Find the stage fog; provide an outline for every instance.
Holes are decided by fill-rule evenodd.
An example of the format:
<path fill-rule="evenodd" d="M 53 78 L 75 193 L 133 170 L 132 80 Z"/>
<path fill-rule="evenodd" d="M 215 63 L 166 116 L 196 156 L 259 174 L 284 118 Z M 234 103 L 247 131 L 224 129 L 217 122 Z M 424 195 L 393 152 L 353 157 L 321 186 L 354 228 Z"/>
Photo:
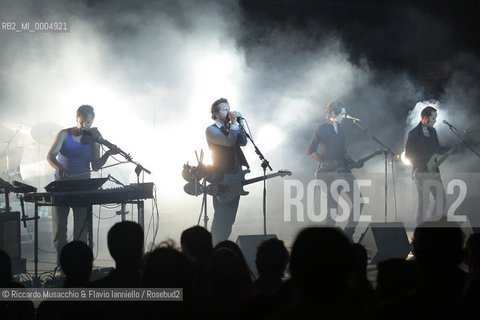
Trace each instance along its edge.
<path fill-rule="evenodd" d="M 155 183 L 156 205 L 151 199 L 145 202 L 145 220 L 146 246 L 172 238 L 178 244 L 182 230 L 198 223 L 205 225 L 201 211 L 202 197 L 184 193 L 183 164 L 198 165 L 197 156 L 203 151 L 205 165 L 211 161 L 204 130 L 212 123 L 209 106 L 220 97 L 227 97 L 233 110 L 239 111 L 246 120 L 251 137 L 274 171 L 291 170 L 292 176 L 270 178 L 267 183 L 267 230 L 290 244 L 299 229 L 312 221 L 285 221 L 284 184 L 285 180 L 299 180 L 306 186 L 318 166 L 306 153 L 314 129 L 325 120 L 326 104 L 335 99 L 347 105 L 347 113 L 360 119 L 359 123 L 395 153 L 387 159 L 388 197 L 384 198 L 385 158 L 380 154 L 353 173 L 373 179 L 375 187 L 365 192 L 372 198 L 369 212 L 375 221 L 385 216 L 384 202 L 388 201 L 388 219 L 409 220 L 416 206 L 416 195 L 412 191 L 411 169 L 399 159 L 405 145 L 407 131 L 418 124 L 420 110 L 429 103 L 439 108 L 439 118 L 436 126 L 441 144 L 452 145 L 458 139 L 441 120 L 447 120 L 461 130 L 475 127 L 478 122 L 479 83 L 476 78 L 480 68 L 477 57 L 466 49 L 450 52 L 441 75 L 440 89 L 429 86 L 428 70 L 434 69 L 414 47 L 425 48 L 411 33 L 422 35 L 424 24 L 416 26 L 418 21 L 427 21 L 438 33 L 431 46 L 440 45 L 452 37 L 450 25 L 414 8 L 398 7 L 399 18 L 412 17 L 404 35 L 393 22 L 389 28 L 381 28 L 372 36 L 384 40 L 391 32 L 399 45 L 392 48 L 404 59 L 406 53 L 419 67 L 415 72 L 391 61 L 386 65 L 377 62 L 378 52 L 372 46 L 390 46 L 365 40 L 365 47 L 358 47 L 359 39 L 353 42 L 335 21 L 312 17 L 299 24 L 289 20 L 260 18 L 249 11 L 249 1 L 144 1 L 134 4 L 129 1 L 35 1 L 12 1 L 0 0 L 0 21 L 65 21 L 68 25 L 68 32 L 22 32 L 0 31 L 0 131 L 0 176 L 7 181 L 17 180 L 36 187 L 40 193 L 53 179 L 54 172 L 45 159 L 53 140 L 60 129 L 75 126 L 75 110 L 84 103 L 95 107 L 95 125 L 106 139 L 130 155 L 134 161 L 152 172 L 136 175 L 135 164 L 126 162 L 120 154 L 109 160 L 108 167 L 92 175 L 97 177 L 110 175 L 125 185 L 142 181 Z M 242 198 L 231 238 L 234 242 L 238 235 L 263 233 L 263 183 L 259 182 L 245 187 L 251 194 Z M 94 207 L 94 250 L 98 265 L 112 265 L 105 241 L 109 227 L 120 220 L 119 206 Z M 348 152 L 356 160 L 382 147 L 352 121 L 345 120 Z M 453 172 L 467 173 L 472 180 L 478 173 L 478 158 L 468 150 L 463 150 L 446 161 L 442 167 L 447 176 Z M 54 251 L 49 234 L 51 230 L 49 207 L 41 207 L 40 256 Z M 252 169 L 247 178 L 262 176 L 261 162 L 250 140 L 244 151 Z M 30 243 L 34 223 L 27 222 L 28 228 L 21 227 L 23 245 Z M 371 37 L 371 28 L 360 25 L 356 31 L 360 37 Z M 128 205 L 126 219 L 136 220 L 136 206 Z M 20 202 L 11 194 L 12 209 L 20 211 Z M 209 195 L 207 212 L 210 226 L 213 210 Z M 25 207 L 27 216 L 33 215 L 33 203 Z M 114 188 L 122 186 L 108 181 L 103 187 Z"/>

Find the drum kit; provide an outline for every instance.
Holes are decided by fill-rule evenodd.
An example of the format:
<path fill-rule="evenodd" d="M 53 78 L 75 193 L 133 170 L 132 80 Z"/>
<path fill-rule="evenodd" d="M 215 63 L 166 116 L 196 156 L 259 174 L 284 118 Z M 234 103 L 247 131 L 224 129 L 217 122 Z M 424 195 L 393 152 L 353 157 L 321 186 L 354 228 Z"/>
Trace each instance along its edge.
<path fill-rule="evenodd" d="M 47 153 L 56 135 L 63 128 L 58 124 L 46 122 L 36 124 L 31 127 L 20 123 L 10 122 L 2 122 L 0 125 L 0 176 L 7 180 L 22 180 L 51 173 L 46 158 Z"/>

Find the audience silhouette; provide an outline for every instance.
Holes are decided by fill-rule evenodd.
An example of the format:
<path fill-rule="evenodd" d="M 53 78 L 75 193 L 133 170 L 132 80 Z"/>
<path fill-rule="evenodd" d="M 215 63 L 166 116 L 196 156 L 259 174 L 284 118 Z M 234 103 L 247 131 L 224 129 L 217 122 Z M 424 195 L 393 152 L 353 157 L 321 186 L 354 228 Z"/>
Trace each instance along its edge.
<path fill-rule="evenodd" d="M 289 260 L 289 253 L 282 240 L 271 238 L 260 243 L 257 249 L 255 262 L 259 277 L 255 280 L 254 285 L 253 292 L 245 296 L 239 303 L 234 313 L 233 319 L 260 319 L 269 315 L 279 309 L 281 305 L 279 300 L 276 294 L 283 285 L 283 276 Z"/>
<path fill-rule="evenodd" d="M 285 246 L 283 241 L 275 238 L 273 238 L 262 241 L 258 247 L 257 250 L 255 262 L 259 275 L 258 279 L 255 280 L 254 284 L 255 290 L 259 293 L 272 294 L 281 287 L 285 270 L 289 261 L 289 254 L 287 249 Z"/>
<path fill-rule="evenodd" d="M 212 237 L 210 232 L 206 229 L 200 226 L 193 226 L 183 231 L 180 239 L 181 243 L 182 251 L 185 255 L 195 261 L 196 264 L 202 269 L 206 269 L 207 266 L 213 252 Z"/>
<path fill-rule="evenodd" d="M 367 273 L 368 257 L 367 250 L 361 244 L 357 243 L 352 243 L 353 257 L 353 266 L 351 280 L 351 284 L 354 290 L 356 290 L 360 297 L 363 304 L 365 310 L 369 310 L 373 308 L 375 299 L 374 290 L 373 286 L 367 277 Z"/>
<path fill-rule="evenodd" d="M 463 246 L 463 234 L 459 226 L 443 219 L 433 222 L 424 222 L 415 229 L 413 239 L 413 260 L 391 259 L 378 262 L 375 288 L 367 277 L 368 258 L 366 249 L 361 244 L 351 243 L 340 228 L 320 227 L 308 227 L 301 230 L 294 240 L 290 255 L 283 241 L 275 238 L 262 241 L 257 249 L 255 263 L 260 276 L 256 279 L 248 266 L 240 247 L 232 241 L 222 241 L 213 248 L 211 234 L 204 227 L 196 226 L 184 230 L 181 235 L 181 251 L 172 240 L 163 242 L 143 255 L 144 234 L 139 224 L 129 221 L 117 222 L 108 232 L 108 247 L 116 267 L 104 278 L 89 283 L 94 258 L 91 250 L 84 242 L 74 241 L 65 246 L 60 255 L 60 263 L 65 275 L 64 288 L 178 288 L 183 290 L 183 301 L 129 302 L 43 301 L 36 314 L 32 301 L 2 301 L 0 308 L 0 319 L 150 319 L 155 317 L 182 319 L 273 319 L 310 318 L 314 315 L 326 319 L 351 319 L 358 318 L 381 319 L 467 318 L 479 318 L 480 272 L 480 234 L 471 234 Z M 13 281 L 10 257 L 0 249 L 0 285 L 4 288 L 23 288 L 23 284 Z M 459 268 L 462 261 L 468 266 L 468 273 Z M 290 276 L 284 276 L 288 265 Z"/>
<path fill-rule="evenodd" d="M 107 235 L 107 241 L 109 252 L 115 262 L 115 268 L 105 277 L 97 280 L 90 283 L 89 287 L 106 288 L 131 288 L 139 287 L 140 283 L 140 267 L 143 255 L 144 235 L 142 228 L 139 224 L 131 221 L 122 221 L 112 226 Z"/>
<path fill-rule="evenodd" d="M 187 257 L 193 261 L 195 270 L 192 291 L 192 307 L 196 315 L 206 318 L 209 312 L 208 307 L 211 292 L 211 286 L 210 279 L 208 275 L 208 265 L 213 253 L 212 237 L 210 232 L 206 229 L 200 226 L 193 226 L 183 231 L 180 238 L 182 251 Z"/>
<path fill-rule="evenodd" d="M 94 257 L 91 249 L 85 242 L 79 241 L 72 241 L 63 248 L 60 255 L 60 264 L 65 275 L 65 281 L 63 287 L 67 288 L 70 287 L 86 287 L 89 281 L 92 270 Z"/>
<path fill-rule="evenodd" d="M 304 319 L 311 318 L 311 314 L 318 314 L 327 319 L 350 319 L 361 316 L 364 312 L 360 297 L 349 285 L 351 277 L 354 258 L 353 251 L 350 241 L 340 229 L 327 227 L 309 227 L 302 230 L 296 237 L 291 251 L 290 268 L 292 280 L 300 292 L 300 298 L 296 303 L 281 310 L 272 318 L 279 319 L 299 318 Z"/>
<path fill-rule="evenodd" d="M 141 287 L 141 264 L 143 255 L 144 237 L 143 229 L 138 223 L 131 221 L 123 221 L 113 225 L 109 231 L 107 237 L 107 243 L 110 254 L 115 262 L 115 267 L 107 276 L 89 283 L 89 287 L 94 288 L 137 288 Z M 93 304 L 92 316 L 96 319 L 104 319 L 108 318 L 121 319 L 131 319 L 137 317 L 141 312 L 141 304 L 136 302 L 107 301 L 101 302 L 100 301 Z"/>
<path fill-rule="evenodd" d="M 91 248 L 85 243 L 81 241 L 72 241 L 64 246 L 61 251 L 59 260 L 63 271 L 66 277 L 62 288 L 83 288 L 87 286 L 92 270 L 94 257 Z M 44 300 L 39 305 L 36 316 L 37 320 L 44 319 L 86 319 L 90 317 L 90 309 L 93 307 L 91 303 L 79 301 L 52 301 Z"/>
<path fill-rule="evenodd" d="M 190 319 L 193 317 L 192 302 L 192 290 L 194 278 L 194 264 L 183 254 L 174 248 L 174 244 L 171 240 L 162 243 L 152 251 L 146 254 L 143 272 L 142 283 L 142 287 L 147 288 L 175 288 L 183 290 L 183 301 L 175 301 L 169 302 L 165 301 L 153 302 L 147 302 L 143 304 L 142 311 L 144 318 L 149 319 L 153 318 L 160 314 L 164 317 L 168 318 L 183 319 Z"/>
<path fill-rule="evenodd" d="M 250 278 L 253 282 L 255 278 L 255 276 L 253 272 L 250 268 L 244 255 L 241 249 L 235 242 L 229 240 L 225 240 L 217 243 L 214 249 L 216 250 L 223 247 L 231 249 L 237 256 L 240 260 L 244 268 L 248 271 Z"/>
<path fill-rule="evenodd" d="M 418 281 L 418 266 L 416 261 L 409 261 L 399 258 L 392 258 L 379 262 L 377 265 L 377 274 L 375 295 L 378 304 L 382 304 L 387 303 L 394 299 L 402 298 L 411 293 Z"/>
<path fill-rule="evenodd" d="M 413 248 L 418 270 L 418 280 L 412 291 L 407 295 L 401 298 L 393 300 L 381 306 L 376 310 L 375 318 L 382 319 L 403 319 L 407 318 L 414 319 L 437 318 L 463 318 L 468 317 L 468 309 L 462 296 L 462 292 L 466 282 L 466 273 L 460 269 L 459 265 L 463 258 L 463 234 L 459 226 L 443 218 L 438 221 L 428 221 L 421 224 L 414 230 L 413 243 Z"/>
<path fill-rule="evenodd" d="M 468 267 L 468 275 L 463 293 L 466 299 L 473 317 L 478 318 L 480 317 L 480 303 L 479 305 L 480 297 L 480 233 L 475 233 L 470 235 L 467 239 L 465 246 L 465 262 Z"/>
<path fill-rule="evenodd" d="M 241 259 L 235 251 L 226 246 L 219 245 L 216 246 L 208 267 L 208 273 L 211 283 L 211 294 L 209 303 L 210 313 L 210 317 L 214 319 L 227 319 L 232 316 L 231 312 L 235 309 L 240 300 L 252 292 L 252 282 L 251 274 L 248 269 L 245 262 Z"/>
<path fill-rule="evenodd" d="M 0 303 L 0 319 L 18 319 L 27 320 L 34 319 L 35 314 L 35 310 L 33 302 L 29 301 L 5 301 L 1 300 Z M 0 249 L 0 288 L 24 288 L 26 287 L 22 284 L 13 280 L 12 267 L 11 259 L 8 253 Z"/>

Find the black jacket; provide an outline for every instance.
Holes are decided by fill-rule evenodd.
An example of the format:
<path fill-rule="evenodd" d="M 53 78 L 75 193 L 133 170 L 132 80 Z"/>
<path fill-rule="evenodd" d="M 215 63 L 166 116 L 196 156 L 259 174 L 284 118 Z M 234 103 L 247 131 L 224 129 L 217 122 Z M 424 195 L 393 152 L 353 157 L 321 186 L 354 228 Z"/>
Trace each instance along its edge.
<path fill-rule="evenodd" d="M 445 153 L 447 148 L 442 147 L 440 146 L 436 130 L 432 127 L 428 128 L 429 134 L 430 132 L 430 137 L 426 137 L 423 133 L 421 121 L 418 125 L 409 132 L 408 137 L 406 144 L 406 148 L 405 152 L 406 156 L 411 162 L 413 166 L 413 171 L 423 172 L 427 172 L 427 164 L 433 155 L 437 153 L 438 154 Z"/>

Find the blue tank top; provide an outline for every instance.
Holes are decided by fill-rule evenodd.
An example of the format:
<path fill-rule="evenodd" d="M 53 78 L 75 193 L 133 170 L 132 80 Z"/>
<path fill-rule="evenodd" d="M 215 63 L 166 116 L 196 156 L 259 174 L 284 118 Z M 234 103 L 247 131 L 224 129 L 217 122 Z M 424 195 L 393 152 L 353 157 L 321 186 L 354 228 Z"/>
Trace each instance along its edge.
<path fill-rule="evenodd" d="M 86 173 L 77 176 L 67 178 L 69 179 L 90 179 L 90 163 L 93 157 L 91 144 L 83 144 L 74 140 L 70 129 L 68 129 L 67 136 L 57 157 L 58 162 L 66 169 L 68 170 L 70 176 L 84 172 Z M 60 181 L 60 177 L 57 170 L 55 173 L 55 179 Z"/>

